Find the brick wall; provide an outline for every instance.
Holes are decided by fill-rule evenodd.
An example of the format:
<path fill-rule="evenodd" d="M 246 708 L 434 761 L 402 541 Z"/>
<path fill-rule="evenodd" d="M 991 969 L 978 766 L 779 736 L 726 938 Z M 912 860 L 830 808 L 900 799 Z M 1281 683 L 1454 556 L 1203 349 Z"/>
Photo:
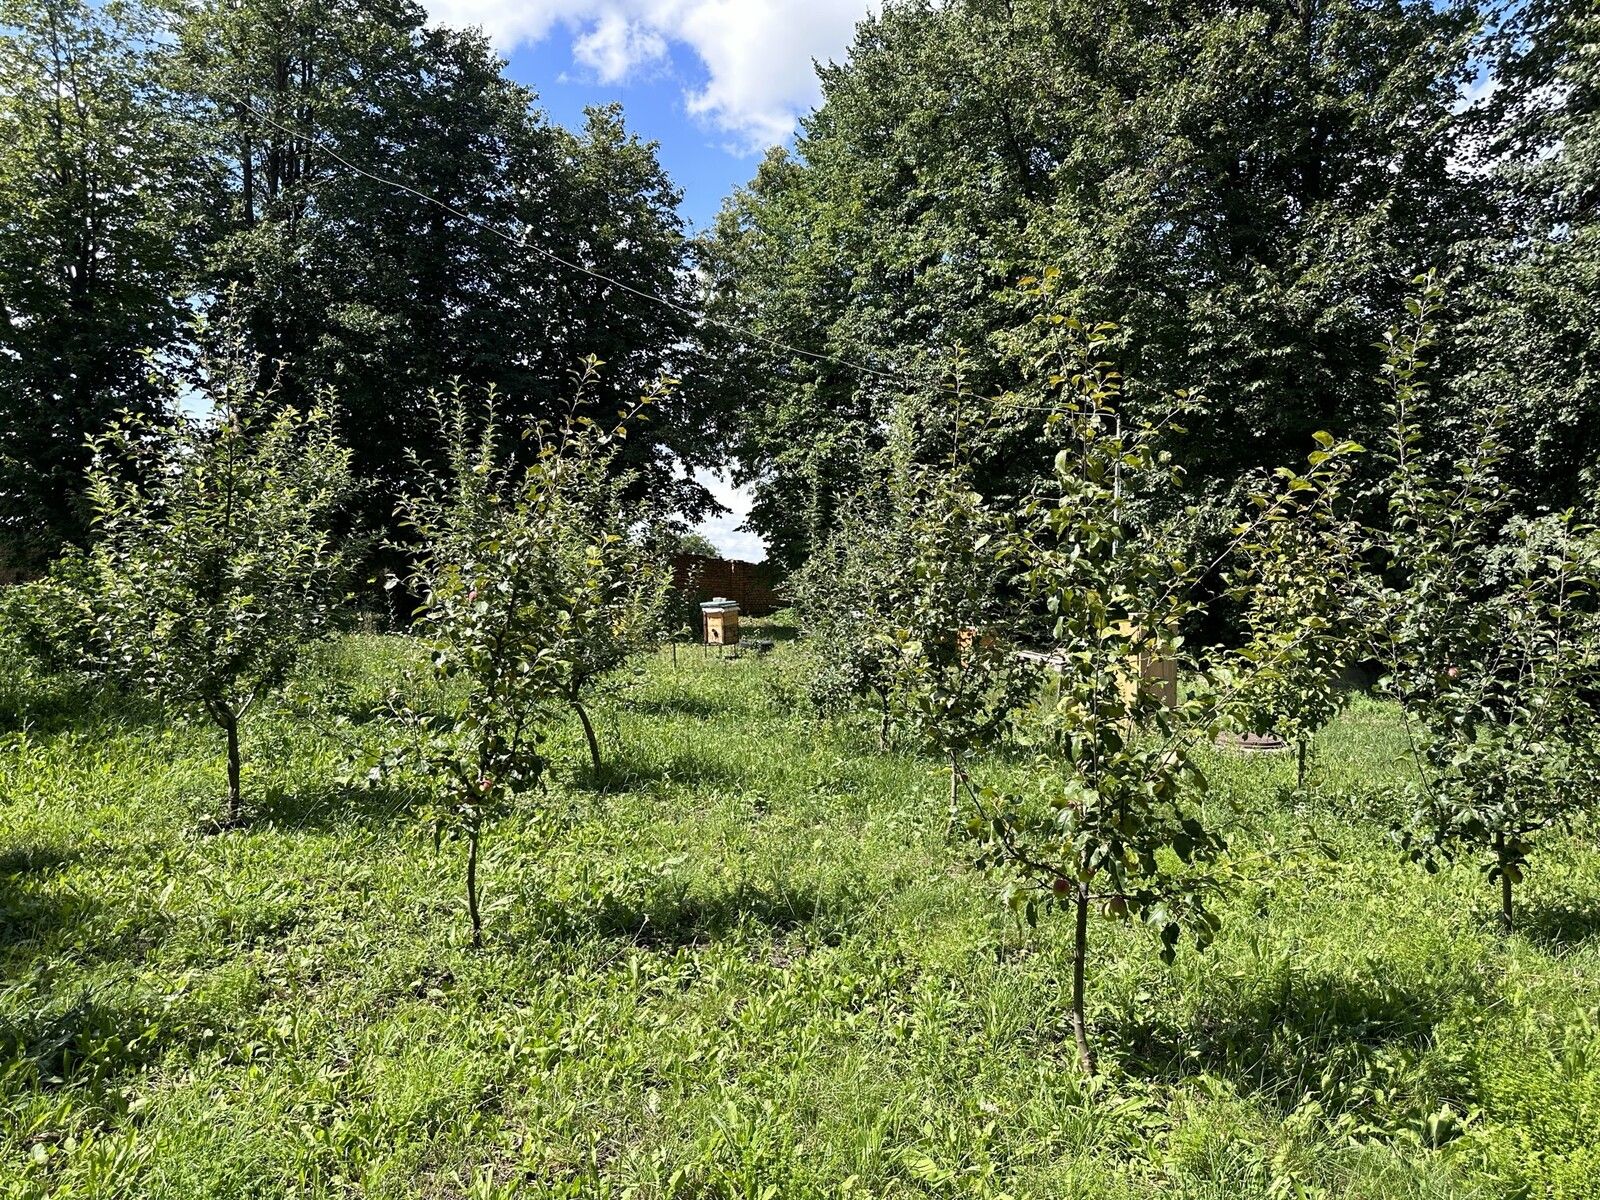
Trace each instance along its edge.
<path fill-rule="evenodd" d="M 767 616 L 788 604 L 781 594 L 781 581 L 775 569 L 767 564 L 681 554 L 674 557 L 674 589 L 691 594 L 697 603 L 721 596 L 738 602 L 743 616 Z"/>

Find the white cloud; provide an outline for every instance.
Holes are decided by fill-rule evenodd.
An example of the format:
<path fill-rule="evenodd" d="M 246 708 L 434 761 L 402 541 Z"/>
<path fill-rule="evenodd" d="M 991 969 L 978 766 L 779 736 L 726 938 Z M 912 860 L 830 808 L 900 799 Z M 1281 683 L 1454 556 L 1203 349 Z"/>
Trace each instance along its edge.
<path fill-rule="evenodd" d="M 573 46 L 574 58 L 583 65 L 592 68 L 602 82 L 610 84 L 621 82 L 642 66 L 656 62 L 665 56 L 667 49 L 666 40 L 653 29 L 630 21 L 619 13 L 608 13 L 597 21 L 592 28 L 576 37 Z"/>
<path fill-rule="evenodd" d="M 740 151 L 755 152 L 789 137 L 798 116 L 814 104 L 819 96 L 812 61 L 842 58 L 858 20 L 879 7 L 879 0 L 425 0 L 434 19 L 450 25 L 480 25 L 503 51 L 542 40 L 558 22 L 573 31 L 575 59 L 607 83 L 619 83 L 665 59 L 670 42 L 681 44 L 696 54 L 705 70 L 705 81 L 684 91 L 687 112 L 733 137 Z"/>
<path fill-rule="evenodd" d="M 729 511 L 722 515 L 708 519 L 697 526 L 696 531 L 707 537 L 724 557 L 753 562 L 763 561 L 766 556 L 766 545 L 756 534 L 740 528 L 748 516 L 752 499 L 749 492 L 732 484 L 726 474 L 703 469 L 695 471 L 695 479 L 710 492 L 715 499 Z"/>
<path fill-rule="evenodd" d="M 435 21 L 448 26 L 480 26 L 500 49 L 508 50 L 519 44 L 536 42 L 544 37 L 558 20 L 573 18 L 569 10 L 581 9 L 584 5 L 573 3 L 549 2 L 520 3 L 515 0 L 424 0 L 425 6 Z"/>

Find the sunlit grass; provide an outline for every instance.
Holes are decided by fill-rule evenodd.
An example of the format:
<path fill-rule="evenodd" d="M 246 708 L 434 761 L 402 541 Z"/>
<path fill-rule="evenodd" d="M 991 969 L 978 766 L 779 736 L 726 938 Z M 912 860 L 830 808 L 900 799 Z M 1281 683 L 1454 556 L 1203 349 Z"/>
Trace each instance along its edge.
<path fill-rule="evenodd" d="M 661 656 L 600 717 L 607 768 L 593 779 L 575 720 L 555 726 L 550 783 L 489 826 L 483 872 L 487 949 L 468 949 L 457 846 L 435 847 L 410 794 L 364 787 L 349 749 L 414 649 L 399 639 L 349 638 L 308 664 L 298 708 L 262 713 L 246 731 L 251 824 L 217 836 L 198 831 L 224 783 L 219 744 L 206 727 L 169 727 L 149 713 L 55 696 L 0 744 L 0 1196 L 84 1196 L 1195 1197 L 1596 1195 L 1600 1182 L 1592 1131 L 1600 1114 L 1600 874 L 1591 831 L 1538 852 L 1523 897 L 1524 933 L 1495 937 L 1490 889 L 1467 868 L 1431 877 L 1400 862 L 1386 832 L 1407 774 L 1403 731 L 1384 706 L 1358 700 L 1320 742 L 1310 794 L 1293 794 L 1293 763 L 1207 753 L 1210 818 L 1229 827 L 1240 877 L 1215 948 L 1162 968 L 1144 934 L 1107 923 L 1096 929 L 1091 1000 L 1105 1077 L 1086 1085 L 1063 1035 L 1064 921 L 1017 928 L 945 833 L 945 783 L 929 761 L 871 752 L 872 730 L 807 718 L 779 650 L 767 657 Z M 1011 762 L 979 768 L 997 780 L 1025 770 Z"/>

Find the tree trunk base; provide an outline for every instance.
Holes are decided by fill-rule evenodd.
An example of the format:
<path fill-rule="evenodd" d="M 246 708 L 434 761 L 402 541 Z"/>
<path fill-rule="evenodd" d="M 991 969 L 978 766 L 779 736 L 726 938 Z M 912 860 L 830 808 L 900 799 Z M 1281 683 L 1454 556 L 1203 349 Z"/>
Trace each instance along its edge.
<path fill-rule="evenodd" d="M 1097 1059 L 1089 1039 L 1085 1007 L 1085 979 L 1087 958 L 1089 893 L 1087 884 L 1079 883 L 1075 907 L 1075 927 L 1071 1021 L 1080 1069 L 1086 1077 L 1096 1075 Z"/>
<path fill-rule="evenodd" d="M 590 754 L 593 773 L 598 778 L 602 769 L 602 759 L 597 737 L 590 718 L 584 706 L 577 701 L 573 701 L 573 706 L 581 722 Z"/>

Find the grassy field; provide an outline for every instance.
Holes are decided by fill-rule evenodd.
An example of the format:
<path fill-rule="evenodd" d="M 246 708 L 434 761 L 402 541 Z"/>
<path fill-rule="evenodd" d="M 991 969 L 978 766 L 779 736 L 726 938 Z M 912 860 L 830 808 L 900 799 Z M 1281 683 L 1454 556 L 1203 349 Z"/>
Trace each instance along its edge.
<path fill-rule="evenodd" d="M 945 781 L 927 760 L 872 753 L 870 730 L 808 719 L 781 648 L 768 658 L 660 657 L 599 722 L 611 764 L 592 779 L 575 721 L 558 728 L 550 789 L 491 824 L 483 873 L 488 948 L 468 949 L 457 845 L 436 849 L 411 796 L 350 785 L 348 744 L 411 649 L 399 639 L 349 637 L 304 670 L 322 716 L 263 711 L 245 731 L 253 822 L 218 836 L 198 832 L 224 786 L 216 735 L 64 694 L 44 696 L 0 734 L 0 1197 L 847 1197 L 1595 1197 L 1600 1191 L 1600 860 L 1592 830 L 1537 853 L 1514 938 L 1493 935 L 1493 890 L 1468 868 L 1431 877 L 1400 861 L 1386 834 L 1403 778 L 1398 725 L 1382 706 L 1358 700 L 1324 739 L 1313 795 L 1295 798 L 1289 762 L 1214 758 L 1209 816 L 1230 828 L 1239 876 L 1216 947 L 1163 968 L 1145 934 L 1107 922 L 1095 929 L 1090 1000 L 1104 1075 L 1080 1079 L 1063 1023 L 1067 922 L 1018 929 L 944 832 Z"/>

